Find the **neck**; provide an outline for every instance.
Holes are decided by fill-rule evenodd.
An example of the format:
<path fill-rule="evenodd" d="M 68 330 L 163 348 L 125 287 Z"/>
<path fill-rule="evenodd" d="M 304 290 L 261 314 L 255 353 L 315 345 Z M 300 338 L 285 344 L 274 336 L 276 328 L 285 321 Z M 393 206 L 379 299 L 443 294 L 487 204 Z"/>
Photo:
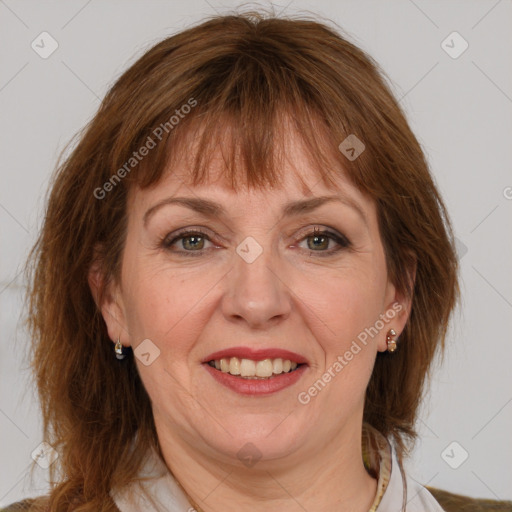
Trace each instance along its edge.
<path fill-rule="evenodd" d="M 336 437 L 324 445 L 310 450 L 299 450 L 285 458 L 277 460 L 261 460 L 251 467 L 246 467 L 237 460 L 233 462 L 219 462 L 219 457 L 211 457 L 197 450 L 196 446 L 192 446 L 178 439 L 171 439 L 159 436 L 163 456 L 167 466 L 193 503 L 205 512 L 239 512 L 247 511 L 256 512 L 272 510 L 288 511 L 313 510 L 319 511 L 350 510 L 356 512 L 368 512 L 373 502 L 377 488 L 377 482 L 367 472 L 363 464 L 361 449 L 361 428 L 342 429 Z"/>

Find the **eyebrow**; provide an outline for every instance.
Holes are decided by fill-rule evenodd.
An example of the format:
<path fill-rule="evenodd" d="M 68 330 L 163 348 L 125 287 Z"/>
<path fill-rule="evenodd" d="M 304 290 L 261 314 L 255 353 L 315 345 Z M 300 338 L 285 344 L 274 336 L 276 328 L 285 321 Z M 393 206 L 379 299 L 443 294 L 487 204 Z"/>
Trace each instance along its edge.
<path fill-rule="evenodd" d="M 291 201 L 285 204 L 282 209 L 282 217 L 293 217 L 307 214 L 325 204 L 332 202 L 338 202 L 350 207 L 358 213 L 367 225 L 366 214 L 359 204 L 349 197 L 344 195 L 334 195 L 332 196 L 322 196 L 306 199 Z M 221 204 L 215 202 L 207 199 L 195 197 L 170 197 L 159 202 L 147 210 L 143 217 L 143 222 L 145 226 L 156 211 L 165 206 L 175 204 L 183 206 L 195 211 L 207 217 L 216 217 L 227 216 L 226 212 Z"/>

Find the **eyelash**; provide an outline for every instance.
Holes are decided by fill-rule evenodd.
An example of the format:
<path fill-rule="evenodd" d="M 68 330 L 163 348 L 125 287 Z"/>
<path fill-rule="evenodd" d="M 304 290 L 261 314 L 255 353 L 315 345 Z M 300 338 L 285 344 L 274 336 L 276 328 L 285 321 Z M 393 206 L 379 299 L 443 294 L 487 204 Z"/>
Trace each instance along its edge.
<path fill-rule="evenodd" d="M 332 256 L 342 250 L 350 247 L 351 245 L 350 241 L 345 237 L 336 234 L 327 230 L 322 230 L 315 227 L 312 232 L 308 233 L 300 239 L 300 243 L 310 237 L 326 237 L 336 242 L 340 247 L 326 251 L 319 251 L 309 250 L 310 256 L 314 254 L 315 256 L 324 257 Z M 170 240 L 168 236 L 162 239 L 159 245 L 163 248 L 185 257 L 198 257 L 202 255 L 206 249 L 195 251 L 188 251 L 184 250 L 180 251 L 172 251 L 171 248 L 177 241 L 190 237 L 197 236 L 205 239 L 211 241 L 208 235 L 199 229 L 191 231 L 186 230 L 179 232 Z"/>

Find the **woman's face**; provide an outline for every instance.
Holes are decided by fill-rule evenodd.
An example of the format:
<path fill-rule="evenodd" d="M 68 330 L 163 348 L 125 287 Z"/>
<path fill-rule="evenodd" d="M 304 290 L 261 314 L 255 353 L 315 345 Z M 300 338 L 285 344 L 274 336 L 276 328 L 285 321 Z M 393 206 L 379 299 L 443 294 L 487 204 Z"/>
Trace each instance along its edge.
<path fill-rule="evenodd" d="M 405 306 L 388 279 L 383 248 L 379 234 L 375 204 L 350 184 L 340 168 L 337 189 L 326 188 L 314 173 L 297 139 L 292 141 L 283 173 L 286 177 L 283 188 L 233 192 L 221 180 L 195 187 L 188 184 L 186 163 L 172 169 L 155 187 L 131 192 L 128 203 L 128 226 L 120 280 L 102 309 L 111 337 L 133 347 L 140 376 L 150 397 L 159 438 L 226 461 L 242 456 L 248 450 L 265 460 L 288 456 L 301 458 L 317 452 L 342 432 L 360 433 L 365 392 L 377 352 L 386 349 L 386 333 L 392 328 L 400 334 L 406 319 Z M 213 159 L 211 170 L 221 176 L 222 158 Z M 300 173 L 308 188 L 304 189 L 293 174 Z"/>

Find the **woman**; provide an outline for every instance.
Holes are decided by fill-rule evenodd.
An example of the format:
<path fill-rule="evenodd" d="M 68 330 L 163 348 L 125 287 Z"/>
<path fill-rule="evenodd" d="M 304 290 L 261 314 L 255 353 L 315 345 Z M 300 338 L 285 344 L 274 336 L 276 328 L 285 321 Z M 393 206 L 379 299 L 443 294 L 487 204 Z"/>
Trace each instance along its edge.
<path fill-rule="evenodd" d="M 33 252 L 30 321 L 34 343 L 34 368 L 42 405 L 46 439 L 59 456 L 51 466 L 53 486 L 49 496 L 22 504 L 34 510 L 122 511 L 263 510 L 440 511 L 444 509 L 429 491 L 404 474 L 402 461 L 415 437 L 415 419 L 427 371 L 436 352 L 442 349 L 449 318 L 457 297 L 457 263 L 450 224 L 419 145 L 372 59 L 322 23 L 248 15 L 217 17 L 160 42 L 139 59 L 112 87 L 79 143 L 55 175 L 42 232 Z"/>

